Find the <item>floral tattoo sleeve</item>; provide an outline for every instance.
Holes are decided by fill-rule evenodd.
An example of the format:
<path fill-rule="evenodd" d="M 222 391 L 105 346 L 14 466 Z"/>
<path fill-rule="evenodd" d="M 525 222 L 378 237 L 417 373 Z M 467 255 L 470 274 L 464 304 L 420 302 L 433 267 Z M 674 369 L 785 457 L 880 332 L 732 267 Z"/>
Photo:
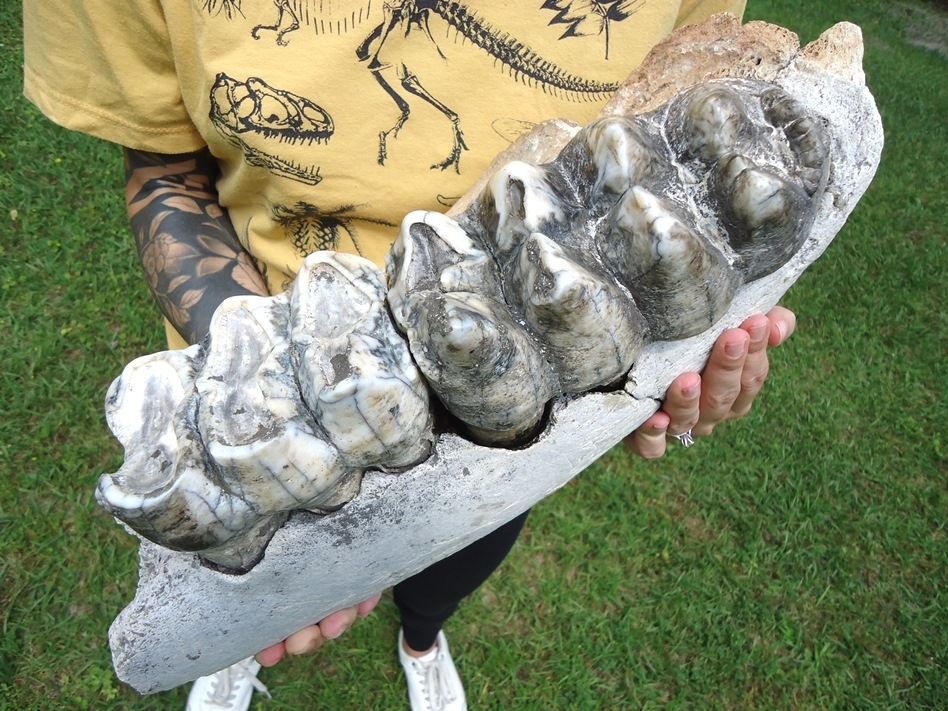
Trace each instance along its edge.
<path fill-rule="evenodd" d="M 267 295 L 267 287 L 248 253 L 244 250 L 225 210 L 220 206 L 214 183 L 217 173 L 216 163 L 207 151 L 178 155 L 167 155 L 126 149 L 126 195 L 129 217 L 147 282 L 160 309 L 182 336 L 192 344 L 207 335 L 212 314 L 223 300 L 233 295 L 248 294 Z"/>

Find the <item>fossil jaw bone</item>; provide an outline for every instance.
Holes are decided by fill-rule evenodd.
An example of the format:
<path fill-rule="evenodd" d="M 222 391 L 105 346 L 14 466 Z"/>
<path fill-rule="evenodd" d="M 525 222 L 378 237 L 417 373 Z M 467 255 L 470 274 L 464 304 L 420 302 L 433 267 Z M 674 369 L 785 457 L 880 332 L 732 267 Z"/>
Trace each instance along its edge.
<path fill-rule="evenodd" d="M 409 213 L 387 260 L 387 289 L 380 271 L 360 257 L 322 252 L 308 257 L 288 295 L 228 300 L 216 313 L 208 342 L 180 354 L 133 363 L 110 393 L 110 424 L 126 448 L 126 465 L 99 482 L 101 504 L 145 536 L 174 549 L 194 551 L 230 570 L 246 570 L 258 560 L 270 535 L 293 509 L 333 510 L 356 496 L 366 469 L 399 470 L 427 458 L 436 442 L 429 387 L 450 415 L 443 426 L 484 445 L 521 446 L 542 431 L 549 402 L 562 395 L 623 386 L 625 377 L 648 342 L 687 338 L 710 328 L 727 310 L 740 286 L 780 268 L 802 245 L 827 182 L 829 143 L 820 124 L 781 90 L 762 81 L 713 81 L 684 91 L 660 108 L 641 116 L 602 118 L 576 133 L 554 161 L 539 166 L 516 160 L 501 168 L 457 219 L 426 212 Z"/>

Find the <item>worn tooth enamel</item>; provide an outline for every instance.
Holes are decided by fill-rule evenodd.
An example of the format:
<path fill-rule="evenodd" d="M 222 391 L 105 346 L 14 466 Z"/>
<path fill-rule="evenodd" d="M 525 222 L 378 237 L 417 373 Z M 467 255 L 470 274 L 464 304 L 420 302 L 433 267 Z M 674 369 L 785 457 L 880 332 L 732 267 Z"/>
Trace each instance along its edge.
<path fill-rule="evenodd" d="M 192 549 L 195 543 L 214 545 L 229 537 L 225 526 L 219 525 L 208 531 L 206 525 L 215 525 L 213 511 L 207 503 L 221 498 L 222 492 L 203 475 L 203 458 L 196 455 L 192 444 L 200 439 L 190 436 L 190 420 L 187 416 L 194 389 L 194 377 L 201 355 L 197 346 L 185 350 L 149 355 L 132 361 L 111 387 L 106 402 L 106 416 L 112 430 L 126 451 L 126 459 L 119 471 L 101 476 L 96 493 L 99 503 L 111 513 L 121 518 L 144 535 L 166 527 L 169 541 L 177 548 Z M 196 460 L 197 468 L 187 464 Z"/>
<path fill-rule="evenodd" d="M 803 116 L 796 119 L 783 127 L 796 160 L 796 171 L 809 197 L 824 189 L 828 176 L 830 163 L 828 159 L 829 150 L 828 139 L 822 126 L 812 118 Z"/>
<path fill-rule="evenodd" d="M 235 297 L 224 302 L 214 315 L 206 344 L 133 363 L 113 386 L 107 407 L 111 427 L 126 449 L 126 463 L 118 473 L 102 476 L 98 493 L 101 504 L 141 534 L 170 548 L 199 552 L 207 560 L 231 570 L 246 570 L 258 561 L 270 537 L 292 509 L 333 510 L 358 494 L 364 468 L 400 469 L 426 459 L 434 443 L 433 420 L 426 387 L 386 309 L 381 271 L 360 257 L 322 253 L 308 259 L 291 293 L 273 297 Z"/>
<path fill-rule="evenodd" d="M 566 392 L 581 392 L 615 382 L 627 372 L 645 344 L 646 326 L 644 319 L 625 294 L 614 284 L 569 259 L 562 248 L 544 235 L 535 232 L 523 245 L 512 279 L 517 286 L 527 321 L 543 343 L 547 346 L 551 364 L 559 376 L 561 389 Z"/>
<path fill-rule="evenodd" d="M 343 255 L 327 258 L 326 253 L 317 253 L 307 260 L 292 292 L 292 339 L 295 344 L 300 385 L 306 400 L 332 444 L 339 450 L 350 468 L 374 466 L 400 469 L 428 456 L 433 439 L 431 414 L 425 387 L 404 342 L 398 335 L 385 307 L 382 275 L 360 258 Z"/>
<path fill-rule="evenodd" d="M 808 117 L 800 117 L 785 126 L 784 129 L 794 151 L 801 165 L 824 172 L 827 170 L 828 164 L 826 159 L 828 150 L 825 133 L 820 125 L 814 120 Z"/>
<path fill-rule="evenodd" d="M 198 410 L 196 419 L 201 438 L 232 492 L 258 511 L 267 513 L 305 507 L 345 472 L 335 451 L 315 434 L 303 406 L 295 379 L 285 336 L 289 314 L 288 297 L 277 298 L 251 297 L 227 300 L 215 313 L 204 366 L 196 382 Z M 283 486 L 273 486 L 281 478 Z"/>
<path fill-rule="evenodd" d="M 709 84 L 694 89 L 684 95 L 685 107 L 681 118 L 682 146 L 686 153 L 706 162 L 712 162 L 735 150 L 746 142 L 752 129 L 741 95 L 730 87 L 722 84 Z"/>
<path fill-rule="evenodd" d="M 651 168 L 657 157 L 654 147 L 646 136 L 641 126 L 633 121 L 622 118 L 598 120 L 581 132 L 592 162 L 596 169 L 596 174 L 593 192 L 598 193 L 605 190 L 615 194 L 620 194 L 634 185 L 639 184 Z"/>
<path fill-rule="evenodd" d="M 797 172 L 807 193 L 812 196 L 823 188 L 828 177 L 830 148 L 827 133 L 819 121 L 813 117 L 807 115 L 802 105 L 780 88 L 774 87 L 763 92 L 761 96 L 761 104 L 764 115 L 776 128 L 783 130 L 797 163 Z"/>
<path fill-rule="evenodd" d="M 217 550 L 228 549 L 231 540 L 267 525 L 247 503 L 222 487 L 217 472 L 209 461 L 196 429 L 196 391 L 193 384 L 194 372 L 200 354 L 196 346 L 185 350 L 147 356 L 130 363 L 122 377 L 113 382 L 107 400 L 107 417 L 126 450 L 126 460 L 118 472 L 101 476 L 95 495 L 99 503 L 141 535 L 158 540 L 171 549 L 205 553 L 212 561 Z M 263 548 L 251 546 L 246 551 L 243 540 L 238 545 L 236 555 L 223 555 L 227 565 L 235 569 L 247 569 L 258 560 Z M 128 425 L 137 421 L 144 425 L 139 438 Z M 280 524 L 274 522 L 270 533 Z"/>
<path fill-rule="evenodd" d="M 603 259 L 623 276 L 623 282 L 630 290 L 649 324 L 652 340 L 670 340 L 687 337 L 704 331 L 726 312 L 740 282 L 739 275 L 728 263 L 724 256 L 694 229 L 683 222 L 667 203 L 643 188 L 635 187 L 627 194 L 625 200 L 617 206 L 613 233 L 599 246 Z"/>
<path fill-rule="evenodd" d="M 130 362 L 126 367 L 121 377 L 112 382 L 106 398 L 105 412 L 108 425 L 116 438 L 131 457 L 142 453 L 141 444 L 146 450 L 154 447 L 164 451 L 176 450 L 177 446 L 171 415 L 193 386 L 196 371 L 203 356 L 198 345 L 185 349 L 142 356 Z M 136 477 L 129 483 L 143 489 L 159 488 L 167 475 L 160 463 L 167 455 L 149 462 L 150 451 L 142 465 L 152 464 L 136 470 Z"/>
<path fill-rule="evenodd" d="M 774 271 L 798 250 L 804 239 L 812 211 L 807 209 L 807 196 L 802 188 L 771 172 L 760 168 L 743 156 L 736 155 L 725 158 L 718 167 L 725 197 L 722 212 L 722 220 L 726 226 L 731 245 L 741 257 L 739 265 L 746 281 L 754 280 Z"/>
<path fill-rule="evenodd" d="M 183 351 L 173 351 L 140 357 L 127 365 L 122 376 L 113 382 L 106 399 L 106 418 L 114 434 L 126 451 L 125 461 L 119 471 L 101 476 L 96 493 L 99 503 L 116 516 L 128 511 L 132 527 L 138 524 L 148 527 L 147 518 L 150 511 L 167 499 L 169 490 L 174 484 L 174 466 L 178 458 L 179 445 L 175 427 L 175 413 L 193 387 L 195 359 L 200 354 L 196 346 Z"/>
<path fill-rule="evenodd" d="M 349 339 L 346 355 L 338 354 L 332 358 L 338 362 L 345 359 L 336 374 L 339 379 L 327 383 L 318 393 L 316 409 L 318 421 L 328 434 L 331 441 L 344 456 L 350 467 L 402 468 L 423 460 L 429 455 L 432 444 L 430 405 L 413 363 L 408 359 L 397 365 L 389 358 L 379 356 L 389 351 L 376 338 L 362 334 L 353 334 Z"/>
<path fill-rule="evenodd" d="M 487 253 L 478 247 L 457 222 L 439 213 L 422 211 L 415 211 L 407 215 L 392 248 L 386 256 L 386 272 L 389 285 L 387 299 L 395 321 L 403 331 L 407 328 L 407 299 L 410 294 L 431 289 L 444 292 L 466 291 L 490 294 L 494 298 L 501 298 L 500 279 L 496 265 Z"/>
<path fill-rule="evenodd" d="M 391 306 L 415 353 L 438 354 L 428 365 L 432 371 L 470 367 L 461 348 L 431 348 L 427 327 L 418 328 L 418 320 L 431 315 L 419 307 L 405 314 L 406 294 L 445 297 L 472 291 L 489 298 L 491 305 L 506 302 L 513 323 L 522 325 L 553 369 L 559 393 L 605 386 L 629 361 L 610 348 L 632 330 L 628 316 L 637 306 L 647 320 L 650 340 L 686 338 L 706 330 L 725 314 L 741 284 L 779 267 L 797 248 L 816 204 L 803 193 L 813 171 L 826 171 L 827 157 L 793 107 L 776 101 L 770 84 L 749 80 L 712 81 L 682 92 L 666 106 L 644 116 L 602 118 L 576 133 L 555 161 L 539 166 L 509 162 L 487 180 L 482 195 L 452 222 L 426 219 L 401 231 L 418 241 L 412 249 L 428 254 L 424 241 L 456 245 L 450 267 L 420 258 L 412 260 L 432 271 L 427 277 L 410 276 L 418 292 L 401 282 L 405 269 L 389 270 Z M 593 339 L 600 351 L 578 367 L 579 356 Z M 622 286 L 598 287 L 599 273 L 613 275 Z M 496 258 L 499 272 L 482 271 L 485 255 Z M 458 238 L 459 226 L 470 238 Z M 435 388 L 442 400 L 451 395 Z"/>
<path fill-rule="evenodd" d="M 750 231 L 756 229 L 766 221 L 777 218 L 787 210 L 785 194 L 782 189 L 783 183 L 779 177 L 761 169 L 748 159 L 740 155 L 735 154 L 722 161 L 720 173 L 734 209 Z"/>
<path fill-rule="evenodd" d="M 550 176 L 545 168 L 514 160 L 496 172 L 488 184 L 485 196 L 488 211 L 494 212 L 491 221 L 495 226 L 492 236 L 495 247 L 502 258 L 511 253 L 533 232 L 547 232 L 555 229 L 556 225 L 566 224 L 573 211 L 565 201 L 562 189 L 558 190 L 551 182 Z"/>
<path fill-rule="evenodd" d="M 765 116 L 774 126 L 784 126 L 805 115 L 805 109 L 782 88 L 775 86 L 768 86 L 760 93 L 760 103 Z"/>
<path fill-rule="evenodd" d="M 532 433 L 540 421 L 546 404 L 556 392 L 555 380 L 535 343 L 508 315 L 505 306 L 476 294 L 464 293 L 441 294 L 429 292 L 414 299 L 411 331 L 408 335 L 416 360 L 432 388 L 449 411 L 459 419 L 482 443 L 507 444 L 518 441 Z"/>

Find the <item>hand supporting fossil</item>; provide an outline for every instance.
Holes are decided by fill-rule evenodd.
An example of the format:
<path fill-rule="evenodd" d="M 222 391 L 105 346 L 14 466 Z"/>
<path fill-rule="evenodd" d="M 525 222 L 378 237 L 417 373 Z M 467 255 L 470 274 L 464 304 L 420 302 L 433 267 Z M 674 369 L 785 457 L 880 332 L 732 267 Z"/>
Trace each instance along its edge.
<path fill-rule="evenodd" d="M 783 344 L 795 330 L 796 318 L 793 312 L 778 306 L 769 311 L 766 316 L 758 314 L 750 317 L 737 328 L 724 331 L 717 340 L 702 373 L 688 372 L 677 377 L 669 387 L 662 408 L 623 440 L 631 451 L 647 459 L 655 459 L 664 455 L 669 435 L 691 431 L 695 437 L 707 436 L 718 424 L 747 414 L 766 380 L 769 370 L 767 349 Z"/>

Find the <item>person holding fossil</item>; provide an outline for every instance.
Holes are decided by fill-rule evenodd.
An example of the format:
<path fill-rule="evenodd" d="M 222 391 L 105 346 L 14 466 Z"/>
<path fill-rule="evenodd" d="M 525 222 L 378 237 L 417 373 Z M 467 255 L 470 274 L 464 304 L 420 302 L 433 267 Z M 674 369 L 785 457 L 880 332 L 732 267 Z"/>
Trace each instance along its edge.
<path fill-rule="evenodd" d="M 235 0 L 157 0 L 129 5 L 112 0 L 73 0 L 63 3 L 25 3 L 26 94 L 53 122 L 124 146 L 128 214 L 147 284 L 165 317 L 169 348 L 199 342 L 207 333 L 212 313 L 226 297 L 244 294 L 270 295 L 286 290 L 306 254 L 322 249 L 357 253 L 381 264 L 407 209 L 443 210 L 467 191 L 497 153 L 538 122 L 556 116 L 587 123 L 651 47 L 673 30 L 722 11 L 743 14 L 744 0 L 547 0 L 530 6 L 494 0 L 395 0 L 383 3 L 366 0 L 289 0 L 252 4 Z M 523 514 L 483 539 L 394 587 L 394 598 L 402 619 L 398 648 L 412 709 L 466 709 L 465 696 L 442 629 L 462 599 L 478 588 L 505 558 L 528 516 Z M 703 373 L 684 373 L 669 387 L 663 407 L 625 440 L 632 451 L 646 459 L 661 458 L 671 436 L 686 443 L 750 409 L 768 374 L 767 348 L 784 342 L 794 331 L 795 315 L 778 307 L 720 335 Z M 191 709 L 248 708 L 258 666 L 273 666 L 286 654 L 305 654 L 336 638 L 376 605 L 378 596 L 316 622 L 236 667 L 197 681 L 188 702 Z M 435 677 L 441 678 L 440 694 L 430 684 Z"/>

